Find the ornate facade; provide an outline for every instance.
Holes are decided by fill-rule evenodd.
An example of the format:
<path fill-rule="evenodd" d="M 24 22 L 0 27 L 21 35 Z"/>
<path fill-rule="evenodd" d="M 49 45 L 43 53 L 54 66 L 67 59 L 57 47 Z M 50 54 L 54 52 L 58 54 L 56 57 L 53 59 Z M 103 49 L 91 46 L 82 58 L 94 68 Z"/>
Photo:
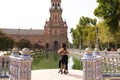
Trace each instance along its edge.
<path fill-rule="evenodd" d="M 37 30 L 29 29 L 31 30 L 25 29 L 2 29 L 3 31 L 4 32 L 11 36 L 16 40 L 25 39 L 29 39 L 33 44 L 37 42 L 40 42 L 46 49 L 51 50 L 57 50 L 57 49 L 61 47 L 59 46 L 63 43 L 66 43 L 66 45 L 68 41 L 67 32 L 67 25 L 65 21 L 63 21 L 62 16 L 61 0 L 51 0 L 51 6 L 49 10 L 50 12 L 50 16 L 49 21 L 46 21 L 44 26 L 44 30 Z"/>

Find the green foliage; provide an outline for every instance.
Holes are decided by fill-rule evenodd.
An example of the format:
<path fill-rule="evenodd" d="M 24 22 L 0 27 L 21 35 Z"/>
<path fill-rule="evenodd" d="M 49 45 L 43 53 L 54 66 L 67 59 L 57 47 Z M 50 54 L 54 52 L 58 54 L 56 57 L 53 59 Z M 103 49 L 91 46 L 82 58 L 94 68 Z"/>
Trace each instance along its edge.
<path fill-rule="evenodd" d="M 119 35 L 120 37 L 120 0 L 97 0 L 98 4 L 99 4 L 98 6 L 94 11 L 95 16 L 96 16 L 104 20 L 101 25 L 101 23 L 98 25 L 100 25 L 99 29 L 100 27 L 99 31 L 100 29 L 99 37 L 100 41 L 102 44 L 106 43 L 108 48 L 109 47 L 110 47 L 111 44 L 112 46 L 112 47 L 116 48 L 117 50 L 117 48 L 120 43 L 119 44 L 120 39 Z"/>
<path fill-rule="evenodd" d="M 0 32 L 0 50 L 7 50 L 13 47 L 15 42 L 14 40 L 6 35 L 1 31 Z"/>
<path fill-rule="evenodd" d="M 112 33 L 113 32 L 114 33 L 118 28 L 118 27 L 120 20 L 120 0 L 97 0 L 97 1 L 99 4 L 97 8 L 96 8 L 94 12 L 95 16 L 99 17 L 103 19 L 104 19 L 105 23 L 106 21 L 107 26 L 109 26 Z"/>
<path fill-rule="evenodd" d="M 98 23 L 99 33 L 98 32 L 99 38 L 99 42 L 101 47 L 105 47 L 112 48 L 110 47 L 118 49 L 117 48 L 117 44 L 118 46 L 120 43 L 119 44 L 120 39 L 120 35 L 119 37 L 120 33 L 120 25 L 114 34 L 112 33 L 111 33 L 110 29 L 107 24 L 103 21 L 102 21 Z M 120 47 L 119 45 L 118 48 L 119 47 Z"/>
<path fill-rule="evenodd" d="M 85 27 L 86 26 L 92 25 L 96 25 L 97 20 L 95 19 L 90 19 L 92 18 L 82 16 L 79 21 L 79 24 Z"/>
<path fill-rule="evenodd" d="M 43 45 L 39 42 L 36 42 L 34 43 L 32 48 L 35 50 L 36 49 L 40 49 L 38 50 L 43 49 Z"/>
<path fill-rule="evenodd" d="M 114 41 L 114 37 L 112 33 L 110 33 L 110 28 L 108 27 L 107 26 L 104 22 L 100 22 L 98 23 L 99 31 L 99 38 L 102 43 L 106 43 L 113 42 Z"/>
<path fill-rule="evenodd" d="M 95 41 L 95 27 L 97 20 L 95 19 L 90 19 L 92 18 L 82 16 L 80 19 L 80 20 L 75 29 L 71 28 L 71 32 L 73 40 L 74 45 L 78 46 L 77 47 L 77 49 L 80 45 L 80 39 L 82 43 L 83 48 L 84 47 L 89 46 L 92 46 L 93 48 Z"/>
<path fill-rule="evenodd" d="M 23 48 L 28 47 L 26 48 L 31 48 L 32 46 L 31 42 L 27 39 L 23 39 L 19 40 L 17 43 L 16 41 L 16 46 L 22 49 Z"/>

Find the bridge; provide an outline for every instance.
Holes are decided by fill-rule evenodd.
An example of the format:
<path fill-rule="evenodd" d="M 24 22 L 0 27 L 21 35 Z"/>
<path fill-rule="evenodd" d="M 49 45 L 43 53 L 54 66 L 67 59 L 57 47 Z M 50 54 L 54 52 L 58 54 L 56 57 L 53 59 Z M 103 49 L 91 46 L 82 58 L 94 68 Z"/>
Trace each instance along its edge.
<path fill-rule="evenodd" d="M 46 70 L 42 69 L 44 70 L 34 70 L 32 71 L 31 80 L 41 80 L 39 79 L 44 80 L 83 80 L 83 71 L 79 70 L 69 70 L 69 74 L 65 75 L 67 74 L 58 74 L 58 70 L 60 69 L 44 69 Z M 102 80 L 120 80 L 120 77 L 104 77 L 104 79 Z"/>
<path fill-rule="evenodd" d="M 31 58 L 27 58 L 27 60 L 25 59 L 21 59 L 25 57 L 23 57 L 17 58 L 19 57 L 13 57 L 9 58 L 8 56 L 4 55 L 5 56 L 1 55 L 0 58 L 0 80 L 9 80 L 9 79 L 10 78 L 14 78 L 10 80 L 20 80 L 22 79 L 16 79 L 19 78 L 21 76 L 23 76 L 24 79 L 24 75 L 21 74 L 25 74 L 27 78 L 22 80 L 40 80 L 40 79 L 45 80 L 89 80 L 89 79 L 85 79 L 85 77 L 95 77 L 95 79 L 90 79 L 92 80 L 120 80 L 120 57 L 119 52 L 115 51 L 100 51 L 99 53 L 99 57 L 95 56 L 89 55 L 89 52 L 85 51 L 84 51 L 81 53 L 78 52 L 80 51 L 76 49 L 76 50 L 69 49 L 69 52 L 71 56 L 79 60 L 82 60 L 83 64 L 83 70 L 77 70 L 69 69 L 69 74 L 60 74 L 58 73 L 58 69 L 52 69 L 32 70 L 32 72 L 30 68 L 31 64 Z M 88 71 L 87 70 L 85 65 L 89 65 Z M 10 69 L 6 67 L 9 67 L 9 65 L 11 66 Z M 87 72 L 91 73 L 93 74 L 88 74 Z M 86 64 L 86 61 L 90 61 L 88 62 Z M 10 60 L 10 63 L 7 62 Z M 94 75 L 97 75 L 95 76 L 91 76 Z M 95 51 L 91 52 L 94 53 L 94 52 Z M 13 71 L 10 71 L 11 69 Z M 101 79 L 98 78 L 101 77 Z M 28 64 L 30 65 L 25 65 Z M 19 67 L 22 66 L 24 67 Z M 24 68 L 26 69 L 21 69 Z M 93 73 L 91 72 L 95 72 Z M 85 74 L 87 73 L 87 75 Z M 15 65 L 16 64 L 18 65 Z M 92 69 L 89 69 L 90 68 Z"/>
<path fill-rule="evenodd" d="M 74 70 L 70 69 L 69 72 L 69 74 L 62 74 L 58 73 L 59 69 L 44 69 L 46 70 L 43 69 L 41 70 L 36 70 L 32 71 L 32 80 L 83 80 L 83 71 L 78 70 Z"/>

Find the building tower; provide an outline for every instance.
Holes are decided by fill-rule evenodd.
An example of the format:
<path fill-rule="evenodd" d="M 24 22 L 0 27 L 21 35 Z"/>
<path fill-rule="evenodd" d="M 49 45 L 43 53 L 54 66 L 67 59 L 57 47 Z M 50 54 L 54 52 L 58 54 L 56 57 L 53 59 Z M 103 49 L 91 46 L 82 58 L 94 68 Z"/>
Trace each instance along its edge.
<path fill-rule="evenodd" d="M 65 21 L 63 21 L 62 16 L 62 15 L 61 0 L 51 0 L 51 6 L 49 12 L 50 10 L 50 16 L 49 21 L 46 21 L 44 28 L 44 33 L 47 38 L 46 37 L 45 43 L 46 49 L 55 50 L 56 50 L 61 47 L 59 46 L 63 43 L 66 43 L 66 45 L 68 41 L 67 34 L 67 25 Z"/>

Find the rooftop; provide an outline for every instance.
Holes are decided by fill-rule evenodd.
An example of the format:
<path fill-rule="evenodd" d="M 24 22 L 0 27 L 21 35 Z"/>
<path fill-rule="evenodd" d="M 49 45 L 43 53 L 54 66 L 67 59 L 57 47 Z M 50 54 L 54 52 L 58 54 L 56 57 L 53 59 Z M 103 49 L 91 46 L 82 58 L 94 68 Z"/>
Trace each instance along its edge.
<path fill-rule="evenodd" d="M 44 30 L 40 29 L 10 29 L 0 28 L 4 33 L 11 34 L 26 34 L 33 35 L 37 35 L 40 34 L 38 35 L 44 34 Z"/>

